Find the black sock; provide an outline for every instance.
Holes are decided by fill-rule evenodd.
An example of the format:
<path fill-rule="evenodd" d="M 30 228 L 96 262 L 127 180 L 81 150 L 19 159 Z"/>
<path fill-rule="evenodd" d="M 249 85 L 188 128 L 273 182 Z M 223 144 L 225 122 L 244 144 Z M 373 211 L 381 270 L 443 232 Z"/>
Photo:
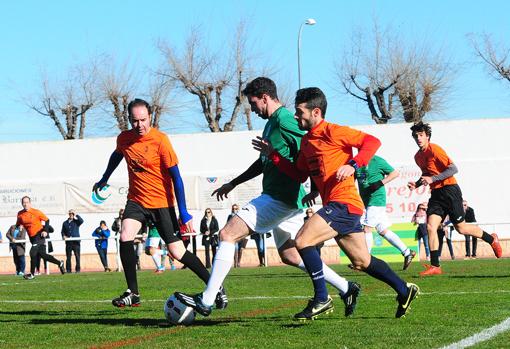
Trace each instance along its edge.
<path fill-rule="evenodd" d="M 187 250 L 179 261 L 191 270 L 206 284 L 208 283 L 210 276 L 209 272 L 201 261 L 197 256 L 188 251 Z"/>
<path fill-rule="evenodd" d="M 439 255 L 440 255 L 438 250 L 432 251 L 432 250 L 430 251 L 431 265 L 434 266 L 438 267 L 440 266 L 439 259 Z"/>
<path fill-rule="evenodd" d="M 134 248 L 134 244 L 132 240 L 130 241 L 121 241 L 119 245 L 120 256 L 128 288 L 129 288 L 132 293 L 138 294 L 138 288 L 136 270 L 136 254 Z"/>
<path fill-rule="evenodd" d="M 486 232 L 484 231 L 483 230 L 482 240 L 490 244 L 492 244 L 494 240 L 494 238 Z"/>
<path fill-rule="evenodd" d="M 371 255 L 371 260 L 369 265 L 364 272 L 375 278 L 384 282 L 393 288 L 399 295 L 403 296 L 407 296 L 408 290 L 407 284 L 391 269 L 387 263 Z"/>

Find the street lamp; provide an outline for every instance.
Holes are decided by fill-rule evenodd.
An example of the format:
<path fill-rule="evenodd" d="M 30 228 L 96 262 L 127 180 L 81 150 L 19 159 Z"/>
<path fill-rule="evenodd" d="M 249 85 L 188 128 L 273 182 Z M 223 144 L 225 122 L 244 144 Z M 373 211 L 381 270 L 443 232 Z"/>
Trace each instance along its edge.
<path fill-rule="evenodd" d="M 299 90 L 301 87 L 301 75 L 300 56 L 301 36 L 302 28 L 303 30 L 303 25 L 312 25 L 316 24 L 316 20 L 312 18 L 310 18 L 308 19 L 302 23 L 301 23 L 298 35 L 298 50 L 297 54 L 298 62 L 298 84 Z"/>

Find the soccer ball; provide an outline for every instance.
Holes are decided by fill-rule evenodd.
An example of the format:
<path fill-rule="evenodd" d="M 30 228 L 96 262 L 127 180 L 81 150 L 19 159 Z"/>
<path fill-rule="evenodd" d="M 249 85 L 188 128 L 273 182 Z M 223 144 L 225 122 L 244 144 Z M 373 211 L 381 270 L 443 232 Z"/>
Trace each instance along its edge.
<path fill-rule="evenodd" d="M 177 325 L 189 325 L 193 323 L 196 314 L 193 308 L 187 306 L 177 299 L 174 293 L 166 301 L 164 307 L 164 311 L 166 319 L 172 324 Z"/>

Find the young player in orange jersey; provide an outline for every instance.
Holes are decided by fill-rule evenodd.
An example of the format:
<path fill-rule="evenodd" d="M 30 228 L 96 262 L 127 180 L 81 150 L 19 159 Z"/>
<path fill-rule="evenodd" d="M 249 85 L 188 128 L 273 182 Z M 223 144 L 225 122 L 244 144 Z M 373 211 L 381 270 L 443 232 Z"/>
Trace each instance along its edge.
<path fill-rule="evenodd" d="M 354 171 L 361 166 L 365 167 L 380 145 L 380 141 L 375 137 L 347 127 L 329 123 L 324 120 L 327 106 L 326 98 L 320 88 L 305 88 L 297 91 L 295 100 L 296 118 L 301 129 L 309 132 L 302 138 L 300 152 L 296 163 L 292 163 L 276 152 L 268 142 L 260 138 L 253 141 L 254 148 L 269 157 L 281 171 L 298 181 L 303 182 L 310 176 L 320 193 L 324 206 L 309 219 L 300 230 L 296 238 L 296 245 L 314 285 L 315 296 L 303 310 L 295 315 L 296 320 L 308 320 L 330 311 L 333 306 L 332 299 L 328 295 L 322 269 L 322 262 L 315 246 L 333 237 L 349 258 L 356 269 L 361 270 L 391 286 L 397 293 L 398 306 L 396 313 L 397 319 L 406 314 L 410 304 L 419 292 L 418 286 L 406 282 L 393 272 L 386 263 L 369 254 L 360 220 L 364 205 L 354 185 Z M 353 148 L 358 148 L 358 154 L 353 158 Z"/>
<path fill-rule="evenodd" d="M 29 196 L 24 196 L 21 201 L 24 209 L 18 212 L 17 217 L 16 226 L 23 225 L 27 230 L 32 246 L 30 250 L 30 274 L 23 275 L 25 279 L 30 280 L 34 278 L 34 275 L 37 261 L 41 258 L 45 261 L 48 261 L 59 266 L 61 273 L 65 274 L 64 266 L 64 262 L 58 260 L 54 257 L 46 252 L 46 238 L 48 237 L 48 233 L 51 232 L 49 224 L 49 218 L 42 212 L 32 207 L 31 200 Z M 44 227 L 41 222 L 45 223 Z"/>
<path fill-rule="evenodd" d="M 448 214 L 455 228 L 459 233 L 480 238 L 490 244 L 497 258 L 501 258 L 502 250 L 497 234 L 490 235 L 477 226 L 466 223 L 463 205 L 462 193 L 454 176 L 458 171 L 456 166 L 441 147 L 430 142 L 431 128 L 429 124 L 419 122 L 411 127 L 413 137 L 419 148 L 415 156 L 415 161 L 422 171 L 422 175 L 418 181 L 408 183 L 409 190 L 413 190 L 422 185 L 431 187 L 431 196 L 428 203 L 427 214 L 427 229 L 429 238 L 431 265 L 426 265 L 426 270 L 419 274 L 423 276 L 443 274 L 440 266 L 438 249 L 439 243 L 437 229 Z"/>

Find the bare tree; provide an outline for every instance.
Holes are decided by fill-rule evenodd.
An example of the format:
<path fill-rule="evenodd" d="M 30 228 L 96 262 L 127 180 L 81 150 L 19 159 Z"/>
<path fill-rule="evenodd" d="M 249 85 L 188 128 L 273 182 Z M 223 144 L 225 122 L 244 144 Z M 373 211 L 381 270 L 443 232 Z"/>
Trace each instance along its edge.
<path fill-rule="evenodd" d="M 112 55 L 106 55 L 99 74 L 99 85 L 101 96 L 106 105 L 105 110 L 112 115 L 119 130 L 124 131 L 129 129 L 129 121 L 128 108 L 129 102 L 138 96 L 146 99 L 151 106 L 152 112 L 152 126 L 159 127 L 162 116 L 170 110 L 170 101 L 169 96 L 174 86 L 173 82 L 159 75 L 147 70 L 135 72 L 135 68 L 131 66 L 127 60 L 122 63 L 118 63 Z"/>
<path fill-rule="evenodd" d="M 343 60 L 335 62 L 336 74 L 345 92 L 366 104 L 368 108 L 372 119 L 378 124 L 384 124 L 395 118 L 401 118 L 408 122 L 416 122 L 422 119 L 428 112 L 441 110 L 445 97 L 449 90 L 449 82 L 451 78 L 452 68 L 448 61 L 442 55 L 439 49 L 436 53 L 431 46 L 423 43 L 413 45 L 407 44 L 401 36 L 390 28 L 381 29 L 375 21 L 372 30 L 356 30 L 352 35 L 350 48 L 342 54 Z"/>
<path fill-rule="evenodd" d="M 134 76 L 133 69 L 129 65 L 127 61 L 119 65 L 112 56 L 106 56 L 100 70 L 99 77 L 99 86 L 102 99 L 113 109 L 106 108 L 107 112 L 111 112 L 114 119 L 119 130 L 124 131 L 129 129 L 128 109 L 128 105 L 134 94 Z"/>
<path fill-rule="evenodd" d="M 51 84 L 49 78 L 43 74 L 41 76 L 41 86 L 42 94 L 34 101 L 28 102 L 29 107 L 40 114 L 51 119 L 64 140 L 83 138 L 86 126 L 86 117 L 89 110 L 96 105 L 98 98 L 95 85 L 97 68 L 95 62 L 90 62 L 85 64 L 73 67 L 68 70 L 66 78 Z"/>
<path fill-rule="evenodd" d="M 510 83 L 510 48 L 506 45 L 502 43 L 495 43 L 491 36 L 487 34 L 483 34 L 478 37 L 473 34 L 468 36 L 476 55 L 484 62 L 489 72 L 495 79 L 502 80 L 506 80 Z"/>
<path fill-rule="evenodd" d="M 234 130 L 240 112 L 243 111 L 249 129 L 252 128 L 249 109 L 246 99 L 241 92 L 248 80 L 252 75 L 249 65 L 250 57 L 248 53 L 246 32 L 244 22 L 240 22 L 231 45 L 231 50 L 225 50 L 224 46 L 216 52 L 212 52 L 203 41 L 201 31 L 196 27 L 191 29 L 187 38 L 184 51 L 181 55 L 173 48 L 165 42 L 160 42 L 158 46 L 165 62 L 164 67 L 158 72 L 171 81 L 175 81 L 179 86 L 189 93 L 197 97 L 200 103 L 202 112 L 210 132 L 225 132 Z M 232 103 L 227 102 L 228 108 L 224 104 L 224 97 L 229 95 L 227 89 L 231 89 Z M 221 123 L 226 116 L 228 119 L 221 126 Z"/>

